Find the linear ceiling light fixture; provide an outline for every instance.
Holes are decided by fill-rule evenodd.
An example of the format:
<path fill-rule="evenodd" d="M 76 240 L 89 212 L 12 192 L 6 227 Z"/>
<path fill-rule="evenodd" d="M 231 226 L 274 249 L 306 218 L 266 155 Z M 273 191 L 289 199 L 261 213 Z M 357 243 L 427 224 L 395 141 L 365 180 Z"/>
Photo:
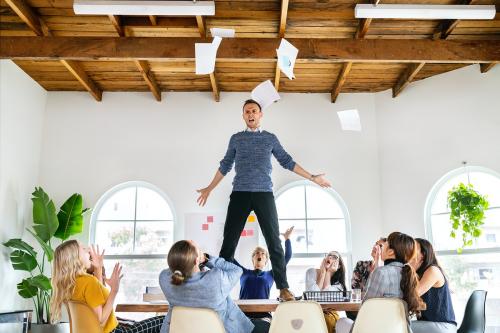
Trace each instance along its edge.
<path fill-rule="evenodd" d="M 145 16 L 152 15 L 175 16 L 204 16 L 215 15 L 215 1 L 195 1 L 191 0 L 183 1 L 164 1 L 160 0 L 156 1 L 124 0 L 74 0 L 73 8 L 76 15 L 136 15 Z"/>
<path fill-rule="evenodd" d="M 395 4 L 381 4 L 377 5 L 367 4 L 357 4 L 355 8 L 355 18 L 390 19 L 458 19 L 465 20 L 469 19 L 474 20 L 493 19 L 496 14 L 496 10 L 495 5 L 417 5 Z"/>

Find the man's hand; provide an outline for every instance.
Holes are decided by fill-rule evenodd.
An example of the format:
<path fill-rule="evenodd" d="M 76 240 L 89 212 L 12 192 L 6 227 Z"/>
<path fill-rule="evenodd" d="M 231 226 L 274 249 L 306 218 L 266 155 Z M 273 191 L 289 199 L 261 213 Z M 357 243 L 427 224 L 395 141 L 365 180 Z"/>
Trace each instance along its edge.
<path fill-rule="evenodd" d="M 331 183 L 324 177 L 326 175 L 324 174 L 319 174 L 312 178 L 312 181 L 318 185 L 325 188 L 330 187 L 331 187 Z"/>
<path fill-rule="evenodd" d="M 210 189 L 208 187 L 201 189 L 197 190 L 198 193 L 200 193 L 200 195 L 197 200 L 197 202 L 200 206 L 204 206 L 206 204 L 209 194 L 210 196 L 211 189 Z"/>

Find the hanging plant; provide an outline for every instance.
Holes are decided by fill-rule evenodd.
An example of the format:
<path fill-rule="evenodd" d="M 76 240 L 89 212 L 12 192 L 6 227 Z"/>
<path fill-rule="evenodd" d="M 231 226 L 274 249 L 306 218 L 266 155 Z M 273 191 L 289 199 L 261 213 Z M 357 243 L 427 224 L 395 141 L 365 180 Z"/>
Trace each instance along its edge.
<path fill-rule="evenodd" d="M 452 229 L 450 235 L 452 238 L 456 238 L 458 232 L 462 234 L 462 246 L 457 249 L 457 253 L 461 253 L 464 247 L 472 245 L 474 240 L 480 237 L 482 230 L 482 226 L 484 223 L 484 211 L 488 208 L 489 204 L 486 197 L 474 190 L 472 184 L 466 184 L 461 183 L 452 188 L 448 193 L 448 205 L 451 211 L 450 216 L 450 221 L 452 225 Z"/>

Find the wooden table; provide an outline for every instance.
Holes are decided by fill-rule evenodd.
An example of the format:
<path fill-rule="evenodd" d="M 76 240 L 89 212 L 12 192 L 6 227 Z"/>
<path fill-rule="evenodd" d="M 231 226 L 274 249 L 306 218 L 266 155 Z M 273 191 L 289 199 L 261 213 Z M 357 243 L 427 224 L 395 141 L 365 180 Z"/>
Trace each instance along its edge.
<path fill-rule="evenodd" d="M 136 303 L 118 304 L 116 308 L 116 312 L 168 312 L 168 302 L 157 302 L 153 303 L 143 302 L 141 303 Z M 235 300 L 235 302 L 243 312 L 274 312 L 279 303 L 278 301 L 272 300 Z M 361 304 L 360 302 L 321 302 L 320 304 L 323 309 L 327 309 L 341 311 L 359 311 Z"/>

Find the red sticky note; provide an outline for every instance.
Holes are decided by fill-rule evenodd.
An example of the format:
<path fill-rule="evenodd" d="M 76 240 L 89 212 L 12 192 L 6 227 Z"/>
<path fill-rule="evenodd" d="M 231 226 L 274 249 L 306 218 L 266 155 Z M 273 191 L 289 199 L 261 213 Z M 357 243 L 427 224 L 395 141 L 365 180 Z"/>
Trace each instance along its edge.
<path fill-rule="evenodd" d="M 254 234 L 254 230 L 253 229 L 249 229 L 246 231 L 246 235 L 249 236 L 253 236 Z"/>
<path fill-rule="evenodd" d="M 241 236 L 243 237 L 247 236 L 247 232 L 248 231 L 244 230 L 241 232 Z"/>
<path fill-rule="evenodd" d="M 208 224 L 202 224 L 202 230 L 208 230 L 209 226 Z"/>
<path fill-rule="evenodd" d="M 213 223 L 214 219 L 213 220 L 213 216 L 207 216 L 207 223 Z"/>

